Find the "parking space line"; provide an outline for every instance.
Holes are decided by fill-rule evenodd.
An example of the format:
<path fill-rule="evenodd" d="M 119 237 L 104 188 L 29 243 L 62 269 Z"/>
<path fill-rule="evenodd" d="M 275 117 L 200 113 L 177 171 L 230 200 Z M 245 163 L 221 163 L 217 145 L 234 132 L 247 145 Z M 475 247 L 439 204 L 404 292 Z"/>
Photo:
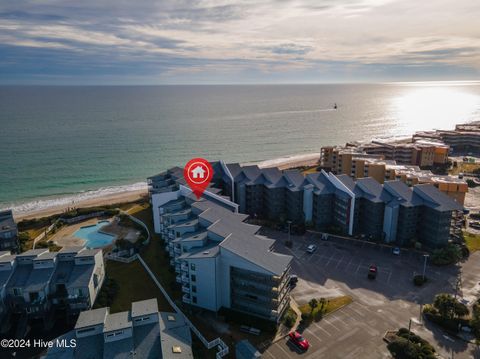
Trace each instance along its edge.
<path fill-rule="evenodd" d="M 274 359 L 276 359 L 274 355 L 269 352 L 270 347 L 268 350 L 264 351 L 263 355 L 264 354 L 269 354 L 267 355 Z"/>
<path fill-rule="evenodd" d="M 284 349 L 282 344 L 280 343 L 285 343 L 285 345 L 289 345 L 286 343 L 288 343 L 288 339 L 286 342 L 279 342 L 278 348 L 284 353 L 285 353 L 286 357 L 290 357 L 290 354 Z"/>
<path fill-rule="evenodd" d="M 339 260 L 335 268 L 336 270 L 340 264 L 341 264 L 343 259 L 345 256 L 346 255 L 342 255 L 341 259 Z"/>
<path fill-rule="evenodd" d="M 328 336 L 331 337 L 332 335 L 318 324 L 314 322 L 314 324 L 317 328 L 323 332 Z"/>

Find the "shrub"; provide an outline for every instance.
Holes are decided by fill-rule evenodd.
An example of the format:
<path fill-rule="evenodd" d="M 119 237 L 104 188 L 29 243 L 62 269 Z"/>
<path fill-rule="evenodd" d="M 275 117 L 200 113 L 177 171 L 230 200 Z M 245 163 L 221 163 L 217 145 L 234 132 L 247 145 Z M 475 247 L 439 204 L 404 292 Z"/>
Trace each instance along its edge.
<path fill-rule="evenodd" d="M 435 354 L 435 350 L 428 342 L 411 332 L 409 333 L 407 329 L 401 328 L 397 333 L 398 338 L 389 343 L 387 347 L 392 354 L 393 357 L 397 359 L 416 359 L 420 358 L 427 359 L 432 359 L 436 358 Z"/>
<path fill-rule="evenodd" d="M 425 277 L 422 275 L 416 275 L 413 277 L 413 281 L 414 285 L 419 286 L 421 286 L 427 281 L 427 277 Z"/>
<path fill-rule="evenodd" d="M 285 312 L 283 319 L 283 322 L 286 327 L 291 328 L 293 327 L 297 318 L 297 314 L 290 308 Z"/>
<path fill-rule="evenodd" d="M 435 250 L 432 255 L 431 258 L 432 263 L 436 265 L 447 265 L 456 263 L 462 258 L 462 254 L 461 250 L 458 245 L 453 244 L 449 244 L 443 248 Z"/>

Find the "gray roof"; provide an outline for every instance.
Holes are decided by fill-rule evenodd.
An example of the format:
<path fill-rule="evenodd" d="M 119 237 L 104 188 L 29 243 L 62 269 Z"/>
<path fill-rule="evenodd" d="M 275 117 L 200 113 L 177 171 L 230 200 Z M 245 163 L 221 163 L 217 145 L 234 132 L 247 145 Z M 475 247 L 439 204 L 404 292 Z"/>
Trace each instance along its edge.
<path fill-rule="evenodd" d="M 136 354 L 136 358 L 149 359 L 156 359 L 161 358 L 161 351 L 160 328 L 158 321 L 157 323 L 135 326 L 133 332 L 134 349 Z M 155 315 L 159 315 L 157 312 Z"/>
<path fill-rule="evenodd" d="M 80 312 L 80 314 L 75 325 L 75 329 L 83 328 L 96 325 L 103 324 L 107 315 L 109 311 L 109 307 L 101 308 L 90 310 Z"/>
<path fill-rule="evenodd" d="M 44 289 L 48 283 L 54 272 L 56 268 L 52 267 L 53 268 L 48 268 L 34 269 L 31 271 L 29 276 L 23 287 L 26 291 L 31 292 L 37 292 Z"/>
<path fill-rule="evenodd" d="M 420 184 L 413 187 L 413 191 L 414 195 L 417 195 L 422 198 L 426 206 L 442 212 L 447 211 L 460 211 L 464 209 L 460 204 L 444 193 L 440 191 L 434 186 L 430 184 Z"/>
<path fill-rule="evenodd" d="M 104 359 L 130 359 L 133 357 L 131 353 L 134 348 L 133 337 L 129 337 L 121 340 L 117 340 L 109 342 L 105 342 L 103 346 L 104 351 L 103 356 Z"/>
<path fill-rule="evenodd" d="M 161 341 L 162 359 L 189 358 L 193 358 L 191 346 L 192 341 L 191 336 L 190 329 L 182 316 L 176 313 L 170 313 L 160 312 L 160 333 Z M 173 353 L 173 347 L 178 347 L 181 349 L 181 353 Z M 169 318 L 174 318 L 174 321 L 170 321 Z"/>
<path fill-rule="evenodd" d="M 220 247 L 225 249 L 264 269 L 275 275 L 281 276 L 292 260 L 292 256 L 271 252 L 269 249 L 272 244 L 269 240 L 265 240 L 254 236 L 252 237 L 241 237 L 236 234 L 233 234 L 220 243 Z"/>
<path fill-rule="evenodd" d="M 100 249 L 86 249 L 81 251 L 74 257 L 87 257 L 94 256 L 99 252 L 102 250 Z"/>
<path fill-rule="evenodd" d="M 41 260 L 46 260 L 55 258 L 57 256 L 57 252 L 46 252 L 42 253 L 35 258 L 34 257 L 34 261 Z"/>
<path fill-rule="evenodd" d="M 30 276 L 30 274 L 33 270 L 33 264 L 29 264 L 25 265 L 17 265 L 9 281 L 8 282 L 7 287 L 12 288 L 22 288 L 28 280 Z"/>
<path fill-rule="evenodd" d="M 13 261 L 16 257 L 16 255 L 4 255 L 0 257 L 0 263 L 7 263 Z"/>
<path fill-rule="evenodd" d="M 156 297 L 151 299 L 134 302 L 132 303 L 132 307 L 131 316 L 134 317 L 142 316 L 154 313 L 158 313 L 158 305 Z"/>
<path fill-rule="evenodd" d="M 12 229 L 16 229 L 17 227 L 13 217 L 13 214 L 11 210 L 0 211 L 0 231 L 3 230 Z"/>
<path fill-rule="evenodd" d="M 83 250 L 85 250 L 85 247 L 81 246 L 71 246 L 67 247 L 63 247 L 58 253 L 60 254 L 64 254 L 77 253 Z"/>
<path fill-rule="evenodd" d="M 35 257 L 45 252 L 48 252 L 49 250 L 45 248 L 40 248 L 42 249 L 32 249 L 22 253 L 21 253 L 16 256 L 21 258 L 24 257 Z"/>
<path fill-rule="evenodd" d="M 179 258 L 182 259 L 192 259 L 211 258 L 217 256 L 220 251 L 218 244 L 219 243 L 213 242 L 212 242 L 207 245 L 200 248 L 197 247 L 192 249 L 190 252 L 183 253 Z"/>
<path fill-rule="evenodd" d="M 70 273 L 67 284 L 67 287 L 72 288 L 87 287 L 89 283 L 93 273 L 95 267 L 93 263 L 89 265 L 75 265 Z"/>
<path fill-rule="evenodd" d="M 106 319 L 104 325 L 104 332 L 108 332 L 122 329 L 131 327 L 132 325 L 130 312 L 128 311 L 124 311 L 126 312 L 122 312 L 111 314 L 109 314 Z"/>

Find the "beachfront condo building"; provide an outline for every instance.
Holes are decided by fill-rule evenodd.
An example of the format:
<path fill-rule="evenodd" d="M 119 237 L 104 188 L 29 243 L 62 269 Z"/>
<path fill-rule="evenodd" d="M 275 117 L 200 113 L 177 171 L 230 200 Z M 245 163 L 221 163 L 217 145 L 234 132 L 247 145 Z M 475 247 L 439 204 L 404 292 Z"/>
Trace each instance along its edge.
<path fill-rule="evenodd" d="M 396 163 L 398 161 L 384 159 L 384 153 L 368 154 L 355 147 L 323 147 L 321 151 L 321 167 L 326 170 L 338 175 L 345 174 L 355 179 L 371 177 L 380 183 L 393 180 L 401 180 L 409 186 L 413 186 L 417 184 L 432 184 L 442 192 L 446 194 L 463 206 L 466 194 L 468 191 L 468 186 L 465 180 L 454 176 L 433 174 L 430 170 L 422 170 L 419 165 L 403 164 Z"/>
<path fill-rule="evenodd" d="M 19 248 L 18 233 L 17 226 L 14 220 L 13 214 L 11 210 L 6 210 L 4 211 L 0 211 L 0 251 L 9 251 L 18 252 Z"/>
<path fill-rule="evenodd" d="M 57 252 L 51 252 L 47 249 L 33 249 L 17 255 L 13 255 L 8 252 L 0 252 L 0 280 L 2 312 L 4 316 L 16 316 L 25 321 L 32 319 L 43 319 L 46 325 L 51 324 L 55 309 L 62 309 L 72 315 L 84 310 L 91 308 L 99 292 L 105 277 L 105 271 L 102 251 L 98 249 L 94 250 L 81 247 L 66 247 Z"/>
<path fill-rule="evenodd" d="M 73 330 L 57 338 L 56 341 L 76 345 L 62 347 L 56 345 L 49 349 L 44 359 L 106 358 L 177 359 L 193 359 L 192 347 L 192 341 L 190 329 L 182 315 L 177 313 L 159 312 L 156 298 L 132 303 L 131 311 L 111 313 L 108 307 L 85 311 L 81 312 Z"/>
<path fill-rule="evenodd" d="M 257 166 L 245 166 L 215 162 L 213 165 L 215 173 L 213 180 L 216 198 L 225 200 L 225 196 L 237 206 L 237 211 L 252 218 L 267 219 L 276 223 L 285 223 L 289 221 L 295 224 L 305 224 L 319 231 L 372 239 L 404 246 L 419 243 L 428 248 L 441 248 L 458 235 L 458 223 L 456 219 L 463 209 L 461 204 L 431 184 L 413 184 L 409 186 L 400 178 L 380 182 L 370 177 L 353 180 L 348 174 L 338 175 L 324 171 L 303 175 L 297 171 L 281 171 L 276 168 L 268 168 L 262 169 Z M 197 222 L 190 222 L 185 211 L 191 210 L 190 205 L 185 209 L 182 199 L 179 204 L 174 201 L 168 205 L 179 206 L 177 215 L 185 221 L 179 224 L 181 228 L 187 226 L 189 232 L 195 232 Z M 154 218 L 159 217 L 156 203 L 153 208 Z M 167 194 L 165 198 L 177 200 L 176 195 Z M 183 178 L 178 181 L 178 188 L 185 187 L 182 183 Z M 175 251 L 172 243 L 167 246 L 168 250 Z M 160 233 L 160 221 L 155 230 Z M 172 259 L 172 266 L 177 264 Z M 180 247 L 176 249 L 180 255 Z M 175 237 L 172 233 L 168 235 Z"/>
<path fill-rule="evenodd" d="M 480 154 L 480 121 L 479 121 L 469 123 L 456 125 L 455 130 L 444 130 L 426 131 L 416 132 L 413 136 L 413 141 L 426 140 L 442 142 L 450 147 L 453 153 L 465 155 L 471 153 Z"/>
<path fill-rule="evenodd" d="M 198 201 L 187 187 L 180 184 L 177 191 L 156 193 L 152 195 L 153 214 L 155 231 L 161 234 L 170 257 L 170 263 L 176 273 L 176 281 L 180 284 L 183 294 L 183 303 L 216 312 L 222 308 L 255 316 L 277 323 L 288 306 L 290 298 L 290 289 L 288 284 L 291 256 L 274 253 L 272 249 L 274 241 L 258 234 L 261 227 L 245 223 L 249 215 L 238 213 L 238 205 L 227 198 L 208 191 Z"/>

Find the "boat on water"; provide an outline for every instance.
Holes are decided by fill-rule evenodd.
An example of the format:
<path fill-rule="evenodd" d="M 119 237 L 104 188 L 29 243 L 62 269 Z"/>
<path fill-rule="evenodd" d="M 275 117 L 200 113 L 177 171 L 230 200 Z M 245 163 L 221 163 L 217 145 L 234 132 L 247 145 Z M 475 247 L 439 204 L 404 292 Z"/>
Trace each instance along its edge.
<path fill-rule="evenodd" d="M 337 104 L 335 103 L 333 108 L 336 110 L 337 108 Z"/>

